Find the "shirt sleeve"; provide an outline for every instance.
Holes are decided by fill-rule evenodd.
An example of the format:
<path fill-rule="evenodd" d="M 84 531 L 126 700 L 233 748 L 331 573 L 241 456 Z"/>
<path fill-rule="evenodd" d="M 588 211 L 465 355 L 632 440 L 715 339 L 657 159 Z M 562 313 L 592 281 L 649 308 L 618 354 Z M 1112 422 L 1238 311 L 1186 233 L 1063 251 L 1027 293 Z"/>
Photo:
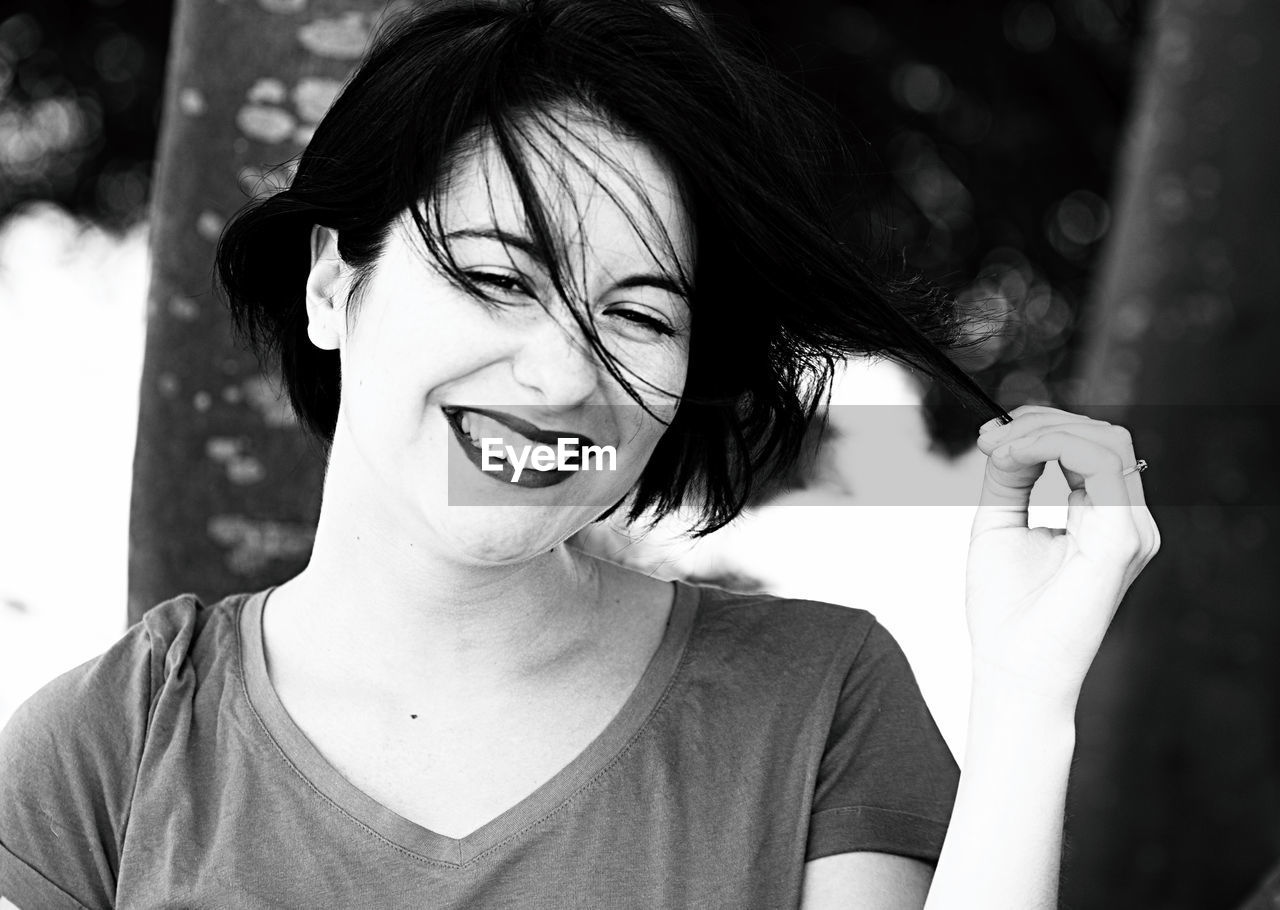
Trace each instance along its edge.
<path fill-rule="evenodd" d="M 22 910 L 61 908 L 97 910 L 113 906 L 120 851 L 146 733 L 152 677 L 151 634 L 141 623 L 102 655 L 56 678 L 21 705 L 0 734 L 0 893 Z"/>
<path fill-rule="evenodd" d="M 860 643 L 845 674 L 815 787 L 806 859 L 857 851 L 883 852 L 937 863 L 954 801 L 960 772 L 927 707 L 904 654 L 887 630 L 874 621 Z"/>

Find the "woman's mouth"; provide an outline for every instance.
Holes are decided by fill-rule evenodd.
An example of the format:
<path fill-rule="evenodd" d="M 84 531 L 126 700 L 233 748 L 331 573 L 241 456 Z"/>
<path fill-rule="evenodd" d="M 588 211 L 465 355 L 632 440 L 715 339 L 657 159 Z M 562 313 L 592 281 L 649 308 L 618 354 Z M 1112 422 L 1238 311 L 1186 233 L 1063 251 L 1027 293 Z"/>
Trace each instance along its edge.
<path fill-rule="evenodd" d="M 549 431 L 503 411 L 445 406 L 442 410 L 455 438 L 470 463 L 482 473 L 499 482 L 522 487 L 547 487 L 563 482 L 579 470 L 582 464 L 581 449 L 589 445 L 595 446 L 589 437 L 569 431 Z"/>

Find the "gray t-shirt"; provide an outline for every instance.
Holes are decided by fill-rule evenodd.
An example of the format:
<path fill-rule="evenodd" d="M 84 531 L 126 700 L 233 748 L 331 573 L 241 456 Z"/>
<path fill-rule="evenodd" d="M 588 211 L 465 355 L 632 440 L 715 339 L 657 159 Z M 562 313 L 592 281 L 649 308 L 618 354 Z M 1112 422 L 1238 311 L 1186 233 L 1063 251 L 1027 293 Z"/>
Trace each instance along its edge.
<path fill-rule="evenodd" d="M 775 910 L 798 905 L 805 860 L 848 851 L 878 851 L 937 861 L 958 780 L 957 768 L 924 703 L 905 658 L 889 634 L 866 611 L 679 583 L 667 633 L 637 686 L 617 716 L 587 749 L 530 796 L 463 839 L 444 837 L 398 816 L 347 782 L 291 723 L 266 674 L 261 632 L 263 594 L 233 596 L 207 608 L 188 595 L 158 605 L 106 653 L 50 683 L 21 707 L 0 735 L 0 893 L 25 910 L 72 908 L 521 908 L 719 908 Z"/>

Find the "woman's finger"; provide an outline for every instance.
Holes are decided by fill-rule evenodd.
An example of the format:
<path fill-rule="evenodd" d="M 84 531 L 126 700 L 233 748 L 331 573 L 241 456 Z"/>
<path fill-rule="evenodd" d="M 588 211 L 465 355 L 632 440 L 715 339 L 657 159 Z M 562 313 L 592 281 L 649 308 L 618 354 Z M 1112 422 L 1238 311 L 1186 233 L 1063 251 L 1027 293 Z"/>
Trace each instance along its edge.
<path fill-rule="evenodd" d="M 1114 450 L 1119 454 L 1126 470 L 1136 465 L 1132 436 L 1124 427 L 1091 420 L 1066 423 L 1049 424 L 1038 430 L 1032 430 L 1019 439 L 1035 438 L 1048 432 L 1069 432 L 1095 441 Z M 1153 557 L 1160 547 L 1160 534 L 1154 518 L 1147 507 L 1141 474 L 1137 471 L 1130 471 L 1126 475 L 1122 473 L 1133 509 L 1133 517 L 1139 531 L 1143 552 Z M 1084 476 L 1059 463 L 1071 491 L 1084 490 Z M 1073 530 L 1069 524 L 1068 530 Z"/>
<path fill-rule="evenodd" d="M 997 420 L 990 421 L 981 428 L 977 443 L 979 450 L 988 455 L 1001 445 L 1035 432 L 1070 423 L 1073 427 L 1094 426 L 1105 429 L 1097 431 L 1113 434 L 1117 449 L 1125 459 L 1126 469 L 1137 463 L 1132 436 L 1126 428 L 1082 415 L 1045 406 L 1022 406 L 1009 413 L 1016 417 L 1013 423 L 1001 425 Z M 1125 476 L 1134 505 L 1146 506 L 1145 494 L 1139 472 L 1133 471 Z M 1066 475 L 1071 489 L 1079 488 L 1082 482 L 1080 478 Z M 1153 534 L 1158 538 L 1152 521 Z"/>
<path fill-rule="evenodd" d="M 1139 472 L 1135 471 L 1125 474 L 1123 468 L 1121 472 L 1132 508 L 1133 519 L 1138 529 L 1143 552 L 1149 551 L 1153 554 L 1159 547 L 1159 533 L 1154 519 L 1146 505 L 1142 481 Z M 1134 464 L 1132 441 L 1124 428 L 1108 425 L 1076 425 L 1071 426 L 1067 431 L 1112 449 L 1118 453 L 1126 469 Z M 1071 524 L 1072 506 L 1077 493 L 1086 497 L 1080 502 L 1089 502 L 1084 476 L 1059 463 L 1072 493 L 1068 500 L 1068 531 L 1074 533 L 1077 529 Z M 1039 438 L 1043 433 L 1034 433 L 1026 439 Z M 1056 432 L 1051 427 L 1043 432 Z"/>
<path fill-rule="evenodd" d="M 1131 433 L 1124 427 L 1086 418 L 1069 422 L 1047 422 L 1050 415 L 1042 415 L 1047 419 L 1034 424 L 1028 424 L 1026 431 L 1013 438 L 993 441 L 979 439 L 979 448 L 989 455 L 1002 445 L 1019 440 L 1037 437 L 1045 433 L 1058 431 L 1071 432 L 1111 448 L 1119 454 L 1126 468 L 1133 466 L 1137 462 Z M 1145 505 L 1140 476 L 1137 471 L 1125 476 L 1129 485 L 1130 499 L 1135 504 Z M 1064 468 L 1063 472 L 1071 489 L 1080 489 L 1083 485 L 1083 479 L 1081 475 Z"/>
<path fill-rule="evenodd" d="M 1086 421 L 1094 419 L 1087 416 L 1047 406 L 1033 405 L 1022 405 L 1008 413 L 1015 419 L 1012 423 L 1002 423 L 998 417 L 984 423 L 979 429 L 980 438 L 986 437 L 996 439 L 1004 437 L 1009 438 L 1011 431 L 1015 436 L 1021 426 L 1034 426 L 1038 423 L 1059 421 Z"/>
<path fill-rule="evenodd" d="M 1029 446 L 1027 440 L 1041 437 L 1048 433 L 1071 433 L 1117 453 L 1123 465 L 1121 474 L 1129 500 L 1131 516 L 1138 533 L 1139 561 L 1130 567 L 1134 577 L 1161 547 L 1159 531 L 1146 505 L 1142 481 L 1138 471 L 1122 472 L 1136 463 L 1132 437 L 1126 428 L 1082 415 L 1046 406 L 1028 405 L 1012 410 L 1014 422 L 1002 425 L 996 419 L 984 425 L 978 439 L 978 448 L 989 456 L 1002 447 L 1016 441 Z M 989 458 L 981 508 L 975 520 L 974 533 L 988 527 L 1026 527 L 1030 489 L 1042 474 L 1044 465 L 1031 460 L 1024 464 L 1011 465 L 998 459 Z M 1082 520 L 1093 499 L 1088 493 L 1085 474 L 1057 459 L 1072 492 L 1068 501 L 1067 533 L 1077 536 L 1082 532 Z M 1103 498 L 1119 500 L 1118 494 Z"/>
<path fill-rule="evenodd" d="M 990 458 L 988 476 L 993 482 L 985 486 L 981 505 L 1004 506 L 1021 504 L 1025 524 L 1025 503 L 1029 501 L 1030 487 L 1047 461 L 1057 460 L 1064 470 L 1073 472 L 1083 478 L 1084 496 L 1073 495 L 1068 501 L 1068 524 L 1079 529 L 1081 550 L 1099 546 L 1097 556 L 1121 554 L 1127 559 L 1143 554 L 1146 548 L 1136 513 L 1146 514 L 1145 508 L 1133 505 L 1126 480 L 1121 473 L 1125 466 L 1121 456 L 1112 446 L 1081 435 L 1073 430 L 1054 430 L 1013 442 L 997 449 Z M 1009 527 L 1008 508 L 989 509 L 984 524 Z M 1013 500 L 1015 489 L 1020 499 Z"/>

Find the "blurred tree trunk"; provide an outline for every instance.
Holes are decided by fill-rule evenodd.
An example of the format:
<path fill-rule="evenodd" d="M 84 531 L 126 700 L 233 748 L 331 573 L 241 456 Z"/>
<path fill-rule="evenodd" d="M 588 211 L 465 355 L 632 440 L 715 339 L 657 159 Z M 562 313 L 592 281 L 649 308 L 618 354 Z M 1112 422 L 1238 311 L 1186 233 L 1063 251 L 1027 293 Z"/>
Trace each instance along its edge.
<path fill-rule="evenodd" d="M 159 601 L 187 590 L 209 598 L 279 582 L 302 567 L 309 553 L 323 467 L 320 448 L 304 438 L 274 378 L 261 376 L 255 359 L 233 342 L 226 311 L 209 286 L 213 252 L 222 224 L 249 198 L 287 184 L 290 167 L 273 168 L 296 156 L 363 50 L 385 0 L 246 0 L 235 3 L 180 0 L 176 9 L 151 218 L 152 269 L 130 522 L 129 621 Z"/>
<path fill-rule="evenodd" d="M 1102 268 L 1078 405 L 1128 424 L 1134 431 L 1136 453 L 1152 465 L 1142 479 L 1164 539 L 1161 554 L 1130 592 L 1089 680 L 1079 714 L 1079 748 L 1070 801 L 1063 905 L 1073 910 L 1235 908 L 1280 856 L 1280 619 L 1279 500 L 1275 478 L 1280 312 L 1275 299 L 1280 277 L 1280 57 L 1271 51 L 1280 35 L 1280 5 L 1271 0 L 1167 0 L 1155 5 L 1146 68 L 1124 157 L 1116 220 Z"/>
<path fill-rule="evenodd" d="M 1276 865 L 1258 889 L 1238 910 L 1273 910 L 1280 905 L 1280 865 Z"/>

